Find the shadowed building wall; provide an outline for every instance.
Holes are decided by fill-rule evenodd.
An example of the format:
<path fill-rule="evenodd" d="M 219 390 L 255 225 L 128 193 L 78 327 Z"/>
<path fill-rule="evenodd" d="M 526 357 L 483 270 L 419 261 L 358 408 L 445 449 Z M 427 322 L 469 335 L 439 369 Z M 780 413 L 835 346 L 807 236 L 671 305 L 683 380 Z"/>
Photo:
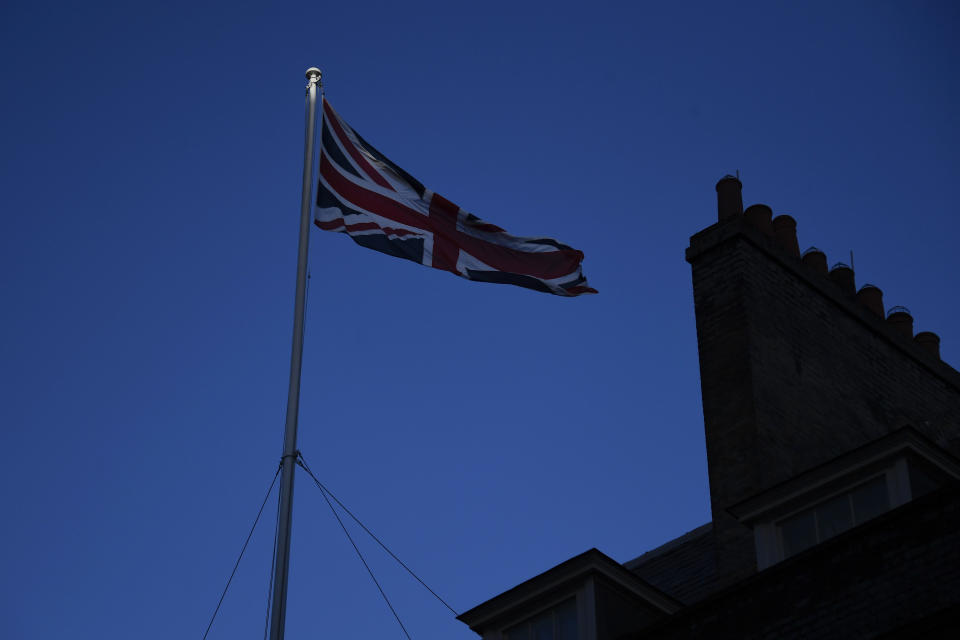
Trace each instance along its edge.
<path fill-rule="evenodd" d="M 752 532 L 728 513 L 730 506 L 832 458 L 909 425 L 955 455 L 960 454 L 960 376 L 902 328 L 876 315 L 876 300 L 856 298 L 852 269 L 840 267 L 827 274 L 815 262 L 799 258 L 794 221 L 783 215 L 772 221 L 770 208 L 756 204 L 741 215 L 736 211 L 740 196 L 740 181 L 727 177 L 717 185 L 720 222 L 692 236 L 687 254 L 692 270 L 713 521 L 722 583 L 739 579 L 757 570 Z"/>

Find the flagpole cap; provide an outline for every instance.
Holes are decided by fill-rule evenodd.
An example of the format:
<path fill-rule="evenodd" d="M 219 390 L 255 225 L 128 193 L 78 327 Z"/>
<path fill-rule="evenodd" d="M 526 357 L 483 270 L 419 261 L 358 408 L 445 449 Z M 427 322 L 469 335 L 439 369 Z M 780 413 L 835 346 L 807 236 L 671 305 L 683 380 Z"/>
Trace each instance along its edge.
<path fill-rule="evenodd" d="M 308 80 L 312 79 L 316 79 L 318 82 L 322 75 L 321 70 L 315 67 L 311 67 L 306 70 L 305 76 Z"/>

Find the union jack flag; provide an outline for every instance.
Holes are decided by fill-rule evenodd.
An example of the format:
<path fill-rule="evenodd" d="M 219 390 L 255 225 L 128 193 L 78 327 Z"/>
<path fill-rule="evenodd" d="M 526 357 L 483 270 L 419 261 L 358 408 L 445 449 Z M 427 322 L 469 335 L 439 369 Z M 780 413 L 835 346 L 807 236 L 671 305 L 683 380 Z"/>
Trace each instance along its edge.
<path fill-rule="evenodd" d="M 319 179 L 315 224 L 322 229 L 346 233 L 359 245 L 435 268 L 445 270 L 470 280 L 511 284 L 564 296 L 597 293 L 588 284 L 580 269 L 584 253 L 551 239 L 515 237 L 465 211 L 439 194 L 428 189 L 364 140 L 342 119 L 324 98 Z"/>

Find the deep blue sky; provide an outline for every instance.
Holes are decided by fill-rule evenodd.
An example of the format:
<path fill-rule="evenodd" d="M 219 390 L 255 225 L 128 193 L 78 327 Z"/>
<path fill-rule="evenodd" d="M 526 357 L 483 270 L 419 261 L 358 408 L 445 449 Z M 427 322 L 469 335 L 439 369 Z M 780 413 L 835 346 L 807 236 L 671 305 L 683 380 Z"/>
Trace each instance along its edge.
<path fill-rule="evenodd" d="M 886 305 L 908 305 L 919 329 L 939 332 L 945 361 L 960 365 L 957 183 L 960 175 L 958 10 L 953 2 L 570 3 L 553 1 L 461 3 L 5 3 L 0 11 L 2 183 L 2 401 L 0 405 L 0 635 L 10 638 L 200 638 L 279 459 L 289 362 L 303 139 L 303 71 L 312 64 L 324 69 L 326 96 L 353 128 L 428 186 L 515 235 L 551 235 L 586 252 L 584 271 L 600 295 L 565 299 L 511 287 L 473 283 L 359 248 L 342 235 L 312 232 L 300 447 L 319 477 L 458 610 L 465 610 L 592 546 L 622 562 L 710 520 L 690 273 L 683 256 L 690 235 L 716 221 L 714 182 L 739 168 L 747 204 L 762 202 L 797 219 L 801 246 L 824 248 L 831 264 L 855 252 L 857 280 L 882 287 Z M 288 638 L 400 638 L 399 630 L 317 492 L 301 474 L 297 484 Z M 210 638 L 258 638 L 262 634 L 273 515 L 271 502 Z M 472 638 L 473 634 L 365 540 L 364 547 L 414 638 Z"/>

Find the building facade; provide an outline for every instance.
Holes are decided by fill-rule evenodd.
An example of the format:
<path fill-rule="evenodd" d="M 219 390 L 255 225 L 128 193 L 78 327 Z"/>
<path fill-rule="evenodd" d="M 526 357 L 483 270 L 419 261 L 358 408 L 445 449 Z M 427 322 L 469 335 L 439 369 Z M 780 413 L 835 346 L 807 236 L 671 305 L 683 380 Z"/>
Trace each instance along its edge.
<path fill-rule="evenodd" d="M 910 312 L 897 306 L 885 314 L 881 289 L 868 284 L 857 290 L 852 269 L 840 263 L 828 270 L 825 254 L 813 248 L 800 255 L 795 220 L 759 204 L 743 210 L 740 180 L 727 176 L 717 184 L 718 222 L 691 237 L 686 256 L 692 268 L 712 521 L 623 565 L 593 548 L 465 612 L 459 618 L 485 640 L 590 640 L 692 638 L 960 638 L 960 374 L 939 358 L 939 337 L 929 332 L 914 333 Z"/>

